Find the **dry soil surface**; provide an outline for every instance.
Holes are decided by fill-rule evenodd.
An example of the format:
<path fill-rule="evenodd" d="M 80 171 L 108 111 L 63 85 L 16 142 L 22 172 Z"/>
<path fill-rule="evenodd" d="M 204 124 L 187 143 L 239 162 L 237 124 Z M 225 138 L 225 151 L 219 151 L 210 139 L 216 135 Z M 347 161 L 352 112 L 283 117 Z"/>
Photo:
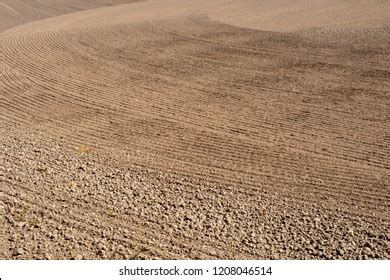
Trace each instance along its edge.
<path fill-rule="evenodd" d="M 5 259 L 298 259 L 388 259 L 390 254 L 390 1 L 304 0 L 165 0 L 134 1 L 118 0 L 0 0 L 0 214 L 0 258 Z"/>

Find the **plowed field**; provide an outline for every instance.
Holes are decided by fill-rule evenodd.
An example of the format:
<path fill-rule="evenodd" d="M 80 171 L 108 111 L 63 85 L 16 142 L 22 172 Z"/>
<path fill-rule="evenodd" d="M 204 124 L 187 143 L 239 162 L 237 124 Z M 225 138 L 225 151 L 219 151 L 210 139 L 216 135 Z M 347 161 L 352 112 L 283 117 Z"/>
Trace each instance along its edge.
<path fill-rule="evenodd" d="M 390 259 L 390 1 L 228 0 L 152 0 L 148 1 L 102 0 L 77 1 L 73 0 L 1 0 L 0 5 L 0 160 L 0 209 L 1 213 L 0 258 L 7 259 L 264 259 Z"/>

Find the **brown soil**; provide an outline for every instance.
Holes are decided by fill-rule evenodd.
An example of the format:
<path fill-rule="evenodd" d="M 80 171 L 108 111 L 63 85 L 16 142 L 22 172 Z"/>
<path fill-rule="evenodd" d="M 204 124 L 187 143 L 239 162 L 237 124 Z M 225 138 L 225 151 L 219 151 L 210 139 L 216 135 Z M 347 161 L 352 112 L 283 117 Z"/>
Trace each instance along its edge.
<path fill-rule="evenodd" d="M 101 0 L 78 1 L 72 0 L 19 1 L 0 0 L 0 133 L 1 137 L 0 164 L 0 259 L 183 259 L 262 259 L 383 259 L 390 258 L 390 96 L 389 1 L 345 1 L 280 0 L 276 1 L 178 0 L 125 1 Z"/>

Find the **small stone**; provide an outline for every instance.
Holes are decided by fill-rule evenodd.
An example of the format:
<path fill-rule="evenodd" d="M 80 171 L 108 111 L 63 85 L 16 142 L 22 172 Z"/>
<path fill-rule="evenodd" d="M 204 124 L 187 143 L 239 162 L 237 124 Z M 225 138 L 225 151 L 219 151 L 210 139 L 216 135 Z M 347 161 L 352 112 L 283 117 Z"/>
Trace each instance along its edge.
<path fill-rule="evenodd" d="M 8 240 L 12 242 L 15 242 L 17 239 L 17 235 L 16 234 L 12 234 L 9 238 Z"/>
<path fill-rule="evenodd" d="M 71 241 L 75 238 L 69 234 L 65 234 L 64 236 L 65 240 L 69 240 Z"/>
<path fill-rule="evenodd" d="M 22 228 L 27 224 L 24 222 L 17 222 L 16 225 L 17 227 Z"/>
<path fill-rule="evenodd" d="M 84 165 L 81 165 L 81 167 L 80 165 L 78 169 L 82 171 L 85 171 L 86 169 Z"/>
<path fill-rule="evenodd" d="M 310 252 L 314 252 L 315 251 L 313 246 L 310 245 L 306 247 L 306 250 Z"/>
<path fill-rule="evenodd" d="M 368 249 L 372 249 L 375 247 L 371 244 L 373 243 L 367 242 L 366 242 L 364 246 L 365 247 L 370 248 Z"/>
<path fill-rule="evenodd" d="M 16 256 L 23 255 L 24 254 L 24 250 L 21 248 L 17 248 L 15 251 L 14 255 Z"/>
<path fill-rule="evenodd" d="M 97 255 L 103 258 L 107 255 L 106 254 L 105 251 L 102 250 L 98 250 L 97 253 Z"/>
<path fill-rule="evenodd" d="M 77 260 L 82 260 L 83 258 L 83 256 L 79 254 L 77 255 L 76 255 L 74 259 Z"/>
<path fill-rule="evenodd" d="M 41 166 L 37 168 L 37 171 L 42 172 L 46 172 L 48 168 L 46 167 L 48 166 Z"/>
<path fill-rule="evenodd" d="M 191 222 L 194 221 L 194 217 L 190 214 L 188 214 L 185 216 L 185 220 L 187 220 Z"/>
<path fill-rule="evenodd" d="M 48 237 L 53 240 L 56 239 L 57 236 L 53 233 L 49 232 L 51 233 L 48 233 Z"/>
<path fill-rule="evenodd" d="M 308 216 L 309 214 L 310 213 L 306 211 L 302 211 L 302 215 L 304 216 Z"/>
<path fill-rule="evenodd" d="M 364 247 L 363 252 L 363 254 L 367 256 L 367 255 L 371 255 L 372 252 L 370 248 L 368 247 Z"/>
<path fill-rule="evenodd" d="M 103 242 L 99 242 L 97 246 L 100 250 L 106 250 L 106 246 Z"/>

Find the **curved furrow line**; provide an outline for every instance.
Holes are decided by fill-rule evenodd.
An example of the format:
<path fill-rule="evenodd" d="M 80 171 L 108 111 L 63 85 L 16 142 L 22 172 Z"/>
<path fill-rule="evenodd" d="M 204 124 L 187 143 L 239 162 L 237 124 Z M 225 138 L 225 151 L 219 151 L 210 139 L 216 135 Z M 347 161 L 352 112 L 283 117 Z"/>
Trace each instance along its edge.
<path fill-rule="evenodd" d="M 0 80 L 4 86 L 1 97 L 2 98 L 7 95 L 8 95 L 8 90 L 6 89 L 13 90 L 19 90 L 23 89 L 28 85 L 26 85 L 21 81 L 21 77 L 17 71 L 12 71 L 12 69 L 6 65 L 4 65 L 1 70 L 0 75 Z"/>
<path fill-rule="evenodd" d="M 188 27 L 188 22 L 191 17 L 186 16 L 173 19 L 165 19 L 159 18 L 146 22 L 152 25 L 154 30 L 160 30 L 161 35 L 167 36 L 168 35 L 180 40 L 184 40 L 185 39 L 192 42 L 200 42 L 201 44 L 220 45 L 224 47 L 228 46 L 237 51 L 245 50 L 247 52 L 252 52 L 256 54 L 267 52 L 274 55 L 279 55 L 281 52 L 286 54 L 286 56 L 292 56 L 301 55 L 307 59 L 308 57 L 327 59 L 334 59 L 335 64 L 338 62 L 337 58 L 331 57 L 333 56 L 320 55 L 316 53 L 311 53 L 292 50 L 284 50 L 286 51 L 268 49 L 256 47 L 251 48 L 246 45 L 242 45 L 236 44 L 229 42 L 220 42 L 208 39 L 202 38 L 200 36 L 190 35 L 191 33 L 184 33 L 174 29 L 172 29 L 173 26 L 177 27 L 184 26 Z M 210 25 L 214 23 L 216 26 L 215 31 L 222 32 L 224 26 L 230 33 L 232 29 L 238 30 L 237 33 L 247 32 L 251 33 L 255 31 L 224 24 L 217 22 L 210 21 L 205 17 L 201 17 L 205 20 L 195 22 L 196 24 L 203 23 L 205 24 L 202 27 L 206 29 L 210 28 Z M 374 61 L 361 60 L 361 62 L 365 64 L 370 64 L 376 66 L 378 62 Z M 181 19 L 183 23 L 177 23 Z M 164 25 L 163 22 L 167 22 L 169 24 Z"/>
<path fill-rule="evenodd" d="M 207 157 L 203 156 L 210 152 L 210 150 L 205 149 L 205 153 L 199 153 L 198 155 L 196 150 L 189 150 L 187 149 L 186 153 L 181 152 L 181 155 L 188 156 L 192 156 L 194 160 L 199 160 L 197 159 L 203 158 L 207 160 Z M 290 163 L 291 167 L 292 166 L 294 165 L 294 161 L 289 159 L 290 158 L 282 158 L 282 164 Z M 96 127 L 96 124 L 92 123 L 93 124 L 87 124 L 89 123 L 85 122 L 86 128 L 91 127 Z M 226 162 L 226 160 L 230 158 L 223 157 L 223 153 L 221 157 L 217 157 L 224 160 L 221 162 Z M 198 144 L 197 148 L 195 149 L 202 149 L 200 145 L 201 143 L 194 142 L 194 144 L 192 145 Z M 243 158 L 246 164 L 251 163 L 247 158 Z M 180 140 L 179 142 L 172 146 L 178 147 L 180 148 Z M 240 158 L 240 153 L 236 154 L 234 154 L 234 157 L 236 157 Z M 205 143 L 209 143 L 214 141 L 212 139 L 210 140 L 206 140 Z M 164 146 L 163 142 L 159 141 L 158 144 L 159 146 L 163 145 Z M 285 169 L 292 171 L 293 170 L 285 166 Z M 103 131 L 103 134 L 110 134 L 105 131 Z M 168 148 L 173 147 L 171 146 L 173 145 L 168 145 L 166 147 Z M 362 176 L 359 180 L 362 182 L 361 179 L 362 179 L 366 178 Z M 145 134 L 146 139 L 150 135 L 146 134 Z M 80 127 L 83 127 L 84 124 L 80 124 Z M 353 181 L 355 180 L 350 178 L 347 180 L 351 180 Z M 254 161 L 253 163 L 255 164 L 258 162 Z M 172 138 L 167 141 L 172 141 Z M 315 167 L 316 166 L 312 166 L 308 165 L 311 167 Z M 215 152 L 213 156 L 216 156 Z M 224 152 L 223 148 L 221 151 Z M 120 142 L 119 140 L 115 142 Z M 125 142 L 125 144 L 128 143 L 129 142 Z M 212 150 L 213 146 L 211 146 Z M 98 123 L 100 122 L 99 120 Z M 293 174 L 295 173 L 294 171 Z"/>
<path fill-rule="evenodd" d="M 169 169 L 164 165 L 158 165 L 158 168 L 167 172 L 176 174 L 179 176 L 186 176 L 190 178 L 193 177 L 206 182 L 209 184 L 215 184 L 217 185 L 221 183 L 228 185 L 235 188 L 239 187 L 245 191 L 251 190 L 255 192 L 263 192 L 266 190 L 272 193 L 277 189 L 279 192 L 284 191 L 279 195 L 283 196 L 285 191 L 286 192 L 291 195 L 291 199 L 296 203 L 318 203 L 318 199 L 312 198 L 315 196 L 311 194 L 311 188 L 309 192 L 301 192 L 301 186 L 297 187 L 298 192 L 289 192 L 284 187 L 291 184 L 291 179 L 284 180 L 284 178 L 267 175 L 268 179 L 268 184 L 259 185 L 245 180 L 245 186 L 242 186 L 241 180 L 225 175 L 220 175 L 217 173 L 210 173 L 209 171 L 202 173 L 196 171 L 192 171 L 189 173 L 188 169 L 181 168 Z M 336 201 L 342 201 L 345 205 L 349 205 L 353 206 L 356 201 L 361 208 L 362 201 L 358 200 L 351 201 L 348 195 L 344 200 L 340 200 L 338 196 L 331 192 L 329 196 L 322 196 L 325 198 L 332 198 Z M 372 210 L 376 210 L 377 208 L 373 203 L 367 202 L 363 202 L 366 208 Z M 356 213 L 356 209 L 351 211 L 350 214 L 361 215 L 361 213 Z M 367 217 L 372 217 L 371 213 L 367 211 Z M 203 166 L 198 165 L 197 170 L 200 170 Z M 275 178 L 275 181 L 270 181 L 271 176 Z M 144 165 L 145 168 L 150 165 Z"/>
<path fill-rule="evenodd" d="M 226 148 L 225 143 L 211 145 L 215 140 L 215 138 L 209 138 L 211 139 L 194 140 L 192 145 L 197 147 L 194 149 L 205 151 L 201 154 L 209 154 L 217 155 L 212 151 L 218 151 L 219 154 L 231 154 L 233 159 L 237 158 L 243 158 L 245 163 L 253 163 L 255 167 L 257 162 L 252 160 L 246 157 L 241 157 L 241 155 L 249 154 L 248 150 L 258 151 L 257 154 L 261 155 L 264 159 L 264 161 L 273 157 L 270 155 L 266 156 L 265 149 L 261 152 L 261 147 L 255 147 L 243 144 L 234 144 L 231 146 L 231 150 Z M 176 142 L 173 146 L 181 149 L 184 147 L 191 148 L 191 146 L 187 147 L 189 142 L 191 142 L 191 137 L 182 144 L 181 141 Z M 292 166 L 297 162 L 292 159 L 288 158 L 290 157 L 280 158 L 283 163 L 288 163 Z M 340 173 L 335 170 L 337 177 L 337 173 L 343 174 L 343 172 L 350 171 L 350 166 L 348 171 L 348 169 L 343 169 L 341 165 Z M 358 176 L 359 181 L 364 182 L 366 177 L 362 175 L 361 176 L 355 175 Z M 197 154 L 197 150 L 190 150 L 190 154 Z M 316 166 L 309 164 L 306 166 L 314 168 Z M 358 170 L 363 172 L 363 167 Z M 160 140 L 157 144 L 163 144 Z M 219 149 L 218 146 L 224 147 Z M 167 140 L 172 142 L 172 139 Z M 352 178 L 347 180 L 353 180 Z"/>
<path fill-rule="evenodd" d="M 220 176 L 218 180 L 218 177 L 216 182 L 215 180 L 215 183 L 220 183 L 221 181 L 221 177 Z M 204 174 L 200 173 L 200 178 L 201 176 L 204 180 L 205 178 Z M 284 183 L 279 180 L 283 178 L 278 178 L 278 183 Z M 255 187 L 253 188 L 258 188 L 258 186 L 256 185 L 251 185 Z M 290 182 L 289 181 L 288 178 L 285 182 L 286 183 Z M 230 182 L 234 183 L 238 183 L 233 180 L 233 181 Z M 338 200 L 337 196 L 333 196 Z M 223 178 L 224 181 L 226 181 L 226 178 Z M 332 192 L 330 196 L 334 195 Z M 212 177 L 216 178 L 215 176 L 210 176 Z M 297 198 L 298 200 L 303 198 Z M 207 175 L 208 177 L 206 178 L 210 177 L 209 175 Z M 305 201 L 307 200 L 305 199 L 304 199 Z M 277 185 L 276 183 L 275 186 Z M 193 173 L 192 175 L 194 175 Z M 308 201 L 310 201 L 309 199 Z"/>
<path fill-rule="evenodd" d="M 266 185 L 258 185 L 251 183 L 253 182 L 246 181 L 245 184 L 227 178 L 224 182 L 228 188 L 233 189 L 240 193 L 247 194 L 249 190 L 254 195 L 273 195 L 272 189 L 266 187 Z M 209 186 L 214 184 L 218 186 L 221 182 L 220 177 L 216 177 L 215 174 L 207 174 L 206 178 L 202 173 L 195 172 L 193 173 L 188 173 L 188 169 L 175 169 L 177 170 L 166 169 L 166 166 L 161 165 L 158 166 L 159 170 L 164 170 L 168 171 L 171 176 L 178 176 L 177 178 L 195 178 L 200 181 Z M 313 196 L 308 196 L 310 192 L 301 192 L 297 198 L 297 194 L 289 193 L 283 193 L 276 193 L 276 195 L 280 195 L 281 198 L 287 195 L 288 199 L 293 201 L 296 205 L 307 205 L 307 203 L 313 203 L 318 205 L 318 200 L 313 199 Z M 348 209 L 350 210 L 345 210 L 348 215 L 355 216 L 361 216 L 361 213 L 357 213 L 355 209 Z M 282 185 L 291 181 L 282 182 L 278 179 L 272 183 L 279 187 L 278 185 L 280 182 L 280 190 L 283 190 Z M 375 217 L 374 213 L 369 212 L 365 212 L 364 217 L 369 218 Z M 334 210 L 334 205 L 330 205 L 330 206 L 325 203 L 323 206 L 331 210 Z M 187 185 L 191 188 L 191 184 L 185 183 L 181 179 L 177 182 Z M 143 165 L 139 164 L 140 167 L 145 168 L 151 168 L 148 164 Z M 324 197 L 321 203 L 324 203 L 328 197 Z M 369 207 L 366 209 L 377 210 L 373 207 Z M 348 200 L 342 202 L 348 204 L 351 202 Z M 389 220 L 385 214 L 385 220 Z M 337 197 L 333 197 L 337 199 L 334 201 L 339 201 Z M 367 204 L 367 206 L 372 206 L 372 204 Z M 302 195 L 304 195 L 304 199 L 302 200 Z M 197 182 L 197 187 L 199 184 Z"/>
<path fill-rule="evenodd" d="M 172 153 L 174 153 L 174 150 L 168 150 L 167 155 L 168 158 L 171 159 L 177 159 L 177 157 L 172 158 Z M 154 150 L 158 153 L 162 151 L 161 147 L 158 148 L 160 149 Z M 227 169 L 225 166 L 224 170 L 234 171 L 236 169 Z M 350 195 L 350 188 L 348 192 L 347 190 L 345 193 L 346 195 Z M 149 150 L 151 150 L 151 148 L 147 146 L 146 148 Z M 245 174 L 245 170 L 244 170 L 241 172 Z M 256 175 L 256 173 L 253 173 L 253 175 Z M 189 156 L 187 155 L 186 155 L 185 158 Z M 176 153 L 177 154 L 178 154 L 177 150 Z"/>
<path fill-rule="evenodd" d="M 167 148 L 169 149 L 164 149 L 167 151 L 168 157 L 168 158 L 172 158 L 172 154 L 175 153 L 175 154 L 179 154 L 178 151 L 176 151 L 170 147 Z M 78 137 L 79 141 L 73 143 L 81 144 L 85 142 L 84 134 Z M 241 171 L 244 175 L 246 173 L 251 174 L 256 176 L 258 174 L 249 172 L 247 172 L 245 169 Z M 157 151 L 156 148 L 154 151 L 157 153 L 161 153 L 163 150 L 162 151 L 161 147 L 158 147 Z M 237 172 L 237 169 L 230 169 L 225 167 L 224 169 L 222 166 L 223 170 L 228 170 L 231 172 L 236 170 Z M 72 135 L 73 140 L 75 140 L 76 136 L 75 136 L 74 132 L 69 132 L 70 134 L 68 135 Z M 189 158 L 187 157 L 191 156 L 191 153 L 184 154 L 183 158 Z M 349 195 L 350 191 L 349 193 L 348 188 L 345 189 L 348 190 L 342 193 Z M 196 162 L 197 159 L 199 159 L 199 157 L 195 157 L 193 161 L 194 162 Z M 150 151 L 151 149 L 150 147 L 146 146 L 146 149 Z M 56 124 L 55 123 L 53 129 L 58 125 Z M 128 142 L 123 143 L 126 144 L 128 144 Z M 173 157 L 176 159 L 177 159 L 177 157 Z M 107 140 L 109 143 L 108 139 Z"/>
<path fill-rule="evenodd" d="M 13 94 L 11 97 L 9 93 L 7 96 L 3 96 L 1 102 L 4 108 L 6 108 L 2 114 L 2 116 L 4 112 L 4 117 L 11 118 L 15 117 L 19 119 L 23 124 L 27 124 L 27 120 L 24 118 L 29 116 L 32 117 L 36 117 L 37 109 L 41 111 L 41 112 L 46 110 L 46 102 L 40 102 L 36 100 L 34 102 L 28 98 L 26 98 L 26 95 L 21 95 L 17 88 L 13 89 L 9 87 L 6 87 L 7 92 Z"/>
<path fill-rule="evenodd" d="M 346 197 L 350 197 L 351 195 L 355 195 L 357 199 L 351 199 L 354 201 L 359 201 L 362 199 L 374 198 L 376 201 L 380 202 L 387 203 L 386 197 L 381 196 L 379 200 L 378 195 L 379 197 L 380 193 L 374 194 L 367 192 L 367 194 L 361 193 L 363 192 L 352 193 L 351 188 L 346 184 L 351 182 L 345 179 L 346 185 L 340 184 L 343 182 L 338 182 L 337 189 L 337 194 L 334 193 L 334 186 L 314 185 L 315 190 L 311 189 L 310 190 L 311 193 L 322 194 L 320 193 L 328 194 L 332 194 L 336 197 L 341 195 Z M 214 168 L 218 168 L 224 171 L 228 171 L 230 172 L 234 171 L 239 172 L 242 174 L 252 175 L 256 176 L 256 173 L 249 172 L 244 169 L 240 171 L 239 168 L 229 168 L 225 166 L 220 166 L 211 166 Z M 168 153 L 164 155 L 170 159 L 180 160 L 184 163 L 188 157 L 188 156 L 180 158 L 176 156 L 179 153 L 175 153 L 175 156 L 168 151 Z M 286 176 L 286 183 L 288 183 L 290 177 L 295 173 L 287 173 Z M 330 182 L 332 180 L 324 178 L 326 179 L 324 181 Z M 206 166 L 208 165 L 202 164 L 198 164 L 201 166 Z M 191 161 L 192 165 L 195 161 Z M 297 173 L 298 176 L 302 173 Z M 275 188 L 275 185 L 271 186 Z M 354 189 L 353 191 L 358 191 Z M 277 178 L 281 178 L 280 176 Z"/>
<path fill-rule="evenodd" d="M 16 114 L 18 115 L 8 114 L 1 114 L 1 116 L 2 120 L 11 122 L 14 125 L 19 125 L 23 124 L 30 115 L 28 114 L 22 115 Z M 13 112 L 18 112 L 19 110 L 17 107 L 16 109 L 9 105 L 5 103 L 0 102 L 1 106 L 9 106 L 11 107 L 10 111 Z"/>

